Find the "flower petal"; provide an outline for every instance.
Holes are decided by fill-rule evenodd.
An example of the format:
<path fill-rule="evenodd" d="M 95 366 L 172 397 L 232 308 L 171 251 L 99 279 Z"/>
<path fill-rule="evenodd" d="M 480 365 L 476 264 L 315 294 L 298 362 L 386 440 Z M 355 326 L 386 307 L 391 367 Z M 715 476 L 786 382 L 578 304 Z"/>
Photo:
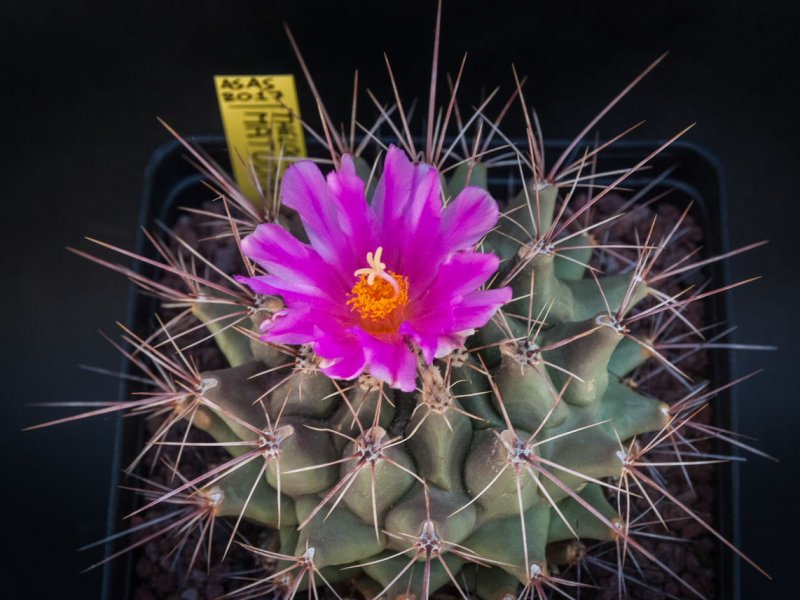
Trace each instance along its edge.
<path fill-rule="evenodd" d="M 343 155 L 341 163 L 341 169 L 327 174 L 327 181 L 336 210 L 339 227 L 346 240 L 346 248 L 339 248 L 337 261 L 345 275 L 351 275 L 355 270 L 365 266 L 365 260 L 367 252 L 374 252 L 379 245 L 376 240 L 375 227 L 365 193 L 365 182 L 357 175 L 351 155 Z"/>
<path fill-rule="evenodd" d="M 474 329 L 471 328 L 467 330 L 454 332 L 450 332 L 443 334 L 434 334 L 430 332 L 416 330 L 410 323 L 406 322 L 401 328 L 401 331 L 410 337 L 421 350 L 426 364 L 430 365 L 435 358 L 441 358 L 449 354 L 455 349 L 463 347 L 467 338 L 474 333 Z"/>
<path fill-rule="evenodd" d="M 321 369 L 327 376 L 344 379 L 352 379 L 358 376 L 363 372 L 366 365 L 366 357 L 358 336 L 350 332 L 337 331 L 333 332 L 325 332 L 319 327 L 315 327 L 314 352 L 324 359 Z"/>
<path fill-rule="evenodd" d="M 452 333 L 447 335 L 438 336 L 438 344 L 435 356 L 437 358 L 443 358 L 455 350 L 464 347 L 468 337 L 475 333 L 475 329 L 470 329 L 464 331 Z"/>
<path fill-rule="evenodd" d="M 297 211 L 311 244 L 325 262 L 334 269 L 343 282 L 350 281 L 353 270 L 348 265 L 353 263 L 353 253 L 346 234 L 342 231 L 339 221 L 339 205 L 317 165 L 309 161 L 301 161 L 289 167 L 283 178 L 281 186 L 281 198 L 284 205 Z"/>
<path fill-rule="evenodd" d="M 309 238 L 314 246 L 319 250 L 329 245 L 334 245 L 342 239 L 342 233 L 338 226 L 338 221 L 328 186 L 324 177 L 316 164 L 310 161 L 299 161 L 288 168 L 282 180 L 281 187 L 281 198 L 283 204 L 297 211 L 300 216 Z"/>
<path fill-rule="evenodd" d="M 391 145 L 387 154 L 382 175 L 376 187 L 372 207 L 378 237 L 384 250 L 384 256 L 387 267 L 408 277 L 413 285 L 423 286 L 427 285 L 432 267 L 438 262 L 439 226 L 441 219 L 441 184 L 438 172 L 430 164 L 412 164 L 403 151 Z M 421 260 L 429 266 L 420 265 Z"/>
<path fill-rule="evenodd" d="M 407 393 L 416 390 L 417 360 L 404 337 L 399 335 L 388 341 L 381 340 L 357 328 L 355 332 L 366 355 L 370 375 L 389 384 L 391 387 L 398 388 Z"/>
<path fill-rule="evenodd" d="M 439 345 L 439 336 L 434 332 L 427 331 L 423 329 L 416 329 L 410 322 L 406 321 L 400 327 L 399 332 L 407 336 L 413 340 L 418 348 L 422 351 L 425 362 L 429 365 L 433 362 Z"/>
<path fill-rule="evenodd" d="M 460 295 L 478 288 L 486 282 L 497 269 L 499 265 L 499 258 L 493 254 L 470 252 L 461 252 L 454 255 L 440 267 L 436 282 L 436 287 L 452 295 Z"/>
<path fill-rule="evenodd" d="M 510 287 L 487 290 L 477 290 L 463 297 L 453 308 L 452 326 L 454 330 L 476 329 L 485 325 L 491 318 L 500 306 L 509 302 L 512 296 L 512 291 Z"/>
<path fill-rule="evenodd" d="M 384 163 L 384 168 L 375 190 L 371 207 L 376 223 L 381 227 L 382 232 L 391 231 L 393 225 L 399 225 L 404 219 L 404 215 L 411 196 L 412 181 L 418 168 L 413 165 L 403 151 L 392 145 L 388 151 Z"/>
<path fill-rule="evenodd" d="M 453 304 L 466 294 L 475 290 L 485 283 L 496 270 L 500 261 L 495 255 L 470 252 L 462 252 L 454 255 L 436 270 L 436 279 L 426 291 L 418 292 L 411 298 L 412 304 L 407 316 L 417 330 L 426 329 L 434 330 L 438 333 L 448 328 Z"/>
<path fill-rule="evenodd" d="M 349 238 L 371 231 L 371 225 L 369 221 L 369 206 L 366 199 L 365 188 L 365 182 L 357 175 L 354 162 L 350 155 L 346 154 L 341 158 L 341 167 L 339 171 L 333 171 L 327 175 L 326 179 L 328 187 L 337 205 L 337 220 L 342 233 Z"/>
<path fill-rule="evenodd" d="M 314 340 L 314 321 L 310 310 L 296 309 L 285 309 L 277 313 L 270 319 L 264 320 L 261 324 L 260 329 L 262 333 L 261 340 L 268 342 L 282 344 L 305 344 Z"/>
<path fill-rule="evenodd" d="M 244 253 L 272 275 L 281 280 L 297 283 L 311 290 L 316 289 L 321 296 L 335 294 L 342 289 L 335 278 L 331 277 L 330 270 L 313 248 L 299 241 L 281 226 L 271 223 L 258 225 L 255 231 L 242 240 L 242 248 Z"/>
<path fill-rule="evenodd" d="M 246 255 L 257 262 L 269 274 L 250 278 L 243 277 L 239 279 L 248 284 L 255 293 L 281 296 L 288 308 L 314 307 L 325 310 L 333 315 L 344 315 L 348 314 L 344 301 L 346 290 L 339 279 L 326 263 L 322 260 L 313 248 L 300 242 L 278 224 L 260 224 L 257 229 L 242 241 L 242 249 Z"/>
<path fill-rule="evenodd" d="M 477 187 L 473 186 L 463 189 L 459 194 L 444 210 L 442 216 L 442 243 L 448 252 L 470 249 L 485 235 L 493 228 L 499 217 L 499 209 L 496 202 L 487 191 Z"/>
<path fill-rule="evenodd" d="M 251 290 L 256 294 L 266 296 L 279 295 L 280 292 L 276 290 L 276 288 L 268 284 L 263 276 L 250 277 L 235 275 L 234 279 L 238 282 L 242 283 L 250 287 Z"/>

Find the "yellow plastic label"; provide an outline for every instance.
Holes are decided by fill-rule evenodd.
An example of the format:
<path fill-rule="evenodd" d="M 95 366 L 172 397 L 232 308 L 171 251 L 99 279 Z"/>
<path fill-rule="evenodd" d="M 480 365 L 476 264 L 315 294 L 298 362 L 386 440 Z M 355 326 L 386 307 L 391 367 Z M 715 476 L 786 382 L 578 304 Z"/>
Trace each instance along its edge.
<path fill-rule="evenodd" d="M 292 158 L 306 156 L 307 150 L 302 126 L 295 83 L 293 75 L 217 75 L 214 79 L 235 180 L 244 194 L 254 202 L 259 204 L 260 196 L 254 178 L 258 181 L 263 191 L 276 178 L 279 156 L 283 156 L 282 167 L 288 166 Z"/>

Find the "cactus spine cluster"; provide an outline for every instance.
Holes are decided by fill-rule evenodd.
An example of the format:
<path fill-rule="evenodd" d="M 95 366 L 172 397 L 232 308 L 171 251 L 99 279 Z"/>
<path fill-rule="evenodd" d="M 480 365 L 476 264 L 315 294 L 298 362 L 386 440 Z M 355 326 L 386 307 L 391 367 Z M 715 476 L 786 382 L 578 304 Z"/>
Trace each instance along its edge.
<path fill-rule="evenodd" d="M 262 342 L 261 325 L 285 307 L 281 297 L 259 295 L 232 279 L 197 274 L 198 251 L 179 241 L 190 260 L 176 255 L 164 242 L 152 238 L 164 260 L 148 262 L 183 280 L 188 289 L 175 290 L 130 269 L 89 257 L 125 273 L 146 290 L 207 326 L 228 367 L 199 373 L 181 352 L 179 339 L 188 327 L 177 319 L 163 325 L 155 338 L 124 337 L 136 349 L 128 355 L 154 382 L 156 394 L 92 413 L 123 409 L 165 418 L 145 450 L 164 445 L 193 445 L 170 431 L 179 420 L 206 432 L 230 457 L 193 480 L 176 481 L 172 490 L 151 493 L 139 513 L 166 502 L 188 506 L 183 529 L 204 523 L 203 535 L 212 532 L 214 519 L 226 517 L 234 524 L 229 547 L 243 518 L 274 531 L 263 545 L 240 542 L 269 567 L 230 597 L 288 597 L 348 582 L 368 598 L 427 598 L 445 585 L 486 600 L 528 595 L 537 597 L 579 583 L 558 577 L 561 569 L 582 559 L 586 541 L 613 541 L 669 571 L 631 532 L 631 499 L 646 498 L 659 520 L 658 501 L 677 503 L 642 457 L 677 432 L 714 393 L 692 394 L 671 406 L 639 391 L 628 376 L 649 359 L 677 372 L 640 325 L 665 313 L 678 320 L 685 305 L 722 290 L 668 296 L 653 283 L 688 270 L 685 264 L 654 275 L 654 265 L 681 223 L 660 240 L 650 234 L 631 250 L 635 256 L 621 272 L 606 274 L 590 264 L 613 245 L 598 242 L 592 234 L 602 223 L 587 221 L 595 205 L 647 161 L 632 166 L 579 207 L 573 202 L 579 182 L 601 181 L 585 174 L 598 151 L 586 147 L 584 157 L 566 166 L 575 141 L 546 176 L 536 131 L 528 127 L 526 148 L 513 148 L 515 167 L 528 178 L 516 196 L 501 206 L 501 221 L 476 247 L 501 258 L 500 267 L 486 288 L 512 287 L 512 298 L 459 348 L 427 365 L 420 355 L 415 392 L 398 391 L 367 372 L 350 381 L 327 377 L 310 345 L 295 346 Z M 186 144 L 222 195 L 230 238 L 237 241 L 264 222 L 278 223 L 302 238 L 298 215 L 270 201 L 281 196 L 277 179 L 264 192 L 264 206 L 255 208 L 215 164 Z M 489 142 L 478 139 L 442 180 L 443 206 L 468 185 L 489 189 Z M 349 153 L 370 197 L 382 163 L 367 164 L 352 139 L 347 144 L 323 109 L 323 123 L 334 163 Z M 417 153 L 406 122 L 399 140 L 409 155 L 442 169 L 453 149 L 442 152 L 450 109 L 436 133 L 429 118 L 426 150 Z M 485 103 L 458 133 L 459 140 L 474 122 L 480 123 Z M 240 273 L 258 274 L 245 256 Z M 382 108 L 380 122 L 390 121 L 390 114 Z M 206 260 L 204 272 L 220 271 Z M 687 508 L 688 516 L 709 527 Z"/>
<path fill-rule="evenodd" d="M 466 580 L 472 592 L 488 600 L 503 592 L 514 593 L 519 584 L 533 589 L 559 565 L 572 561 L 580 540 L 613 540 L 625 531 L 607 479 L 621 476 L 631 439 L 666 427 L 670 419 L 668 406 L 629 387 L 623 378 L 650 357 L 645 347 L 629 336 L 623 319 L 649 292 L 641 267 L 623 275 L 587 276 L 593 241 L 586 233 L 566 240 L 566 249 L 555 236 L 560 206 L 558 187 L 533 179 L 504 210 L 510 216 L 482 243 L 505 259 L 496 280 L 511 284 L 515 297 L 462 348 L 428 366 L 420 365 L 417 392 L 401 393 L 365 374 L 353 381 L 337 381 L 322 374 L 311 348 L 270 345 L 259 340 L 258 325 L 282 307 L 280 297 L 252 297 L 247 327 L 219 327 L 226 314 L 240 314 L 241 306 L 214 302 L 204 293 L 194 305 L 194 315 L 207 323 L 230 368 L 200 373 L 193 390 L 175 406 L 231 453 L 229 462 L 167 494 L 167 498 L 196 488 L 195 495 L 208 498 L 216 516 L 245 518 L 278 530 L 278 547 L 251 550 L 279 560 L 275 576 L 262 582 L 289 591 L 354 578 L 363 590 L 393 598 L 409 591 L 422 598 L 448 583 L 461 586 Z M 485 168 L 479 163 L 469 165 L 471 184 L 486 185 Z M 448 197 L 458 192 L 467 168 L 459 169 L 449 182 Z M 517 244 L 520 226 L 526 228 L 531 243 Z"/>

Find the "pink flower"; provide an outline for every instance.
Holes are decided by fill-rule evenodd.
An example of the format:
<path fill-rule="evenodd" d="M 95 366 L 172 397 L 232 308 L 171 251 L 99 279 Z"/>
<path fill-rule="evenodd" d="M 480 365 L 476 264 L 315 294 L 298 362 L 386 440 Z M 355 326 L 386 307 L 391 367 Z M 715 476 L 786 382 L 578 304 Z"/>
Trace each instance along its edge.
<path fill-rule="evenodd" d="M 474 252 L 473 247 L 497 223 L 499 207 L 486 190 L 468 186 L 443 209 L 439 171 L 429 164 L 412 164 L 402 151 L 391 146 L 371 206 L 367 201 L 364 182 L 357 176 L 351 156 L 344 155 L 340 169 L 324 177 L 314 162 L 300 161 L 288 169 L 282 181 L 282 203 L 298 212 L 311 244 L 302 243 L 278 224 L 263 224 L 241 242 L 244 253 L 264 269 L 267 275 L 242 279 L 258 294 L 282 296 L 286 308 L 262 324 L 263 341 L 288 344 L 312 344 L 313 351 L 322 358 L 321 368 L 328 376 L 350 380 L 367 370 L 372 376 L 404 391 L 413 391 L 416 385 L 418 349 L 427 364 L 461 346 L 474 329 L 485 325 L 498 308 L 511 299 L 511 288 L 480 290 L 499 265 L 496 255 Z"/>

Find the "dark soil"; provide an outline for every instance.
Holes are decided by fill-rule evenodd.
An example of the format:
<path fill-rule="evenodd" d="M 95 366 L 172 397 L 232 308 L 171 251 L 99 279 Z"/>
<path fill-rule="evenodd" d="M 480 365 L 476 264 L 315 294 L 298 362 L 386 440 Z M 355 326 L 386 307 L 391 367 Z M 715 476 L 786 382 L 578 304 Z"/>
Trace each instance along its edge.
<path fill-rule="evenodd" d="M 172 553 L 177 546 L 176 537 L 163 536 L 134 549 L 134 600 L 209 600 L 241 587 L 248 572 L 258 567 L 252 556 L 234 544 L 224 563 L 219 561 L 231 528 L 217 521 L 209 567 L 206 563 L 207 548 L 203 546 L 191 570 L 193 548 L 200 542 L 198 532 L 193 532 L 180 553 Z M 697 523 L 666 504 L 661 510 L 671 529 L 668 534 L 659 524 L 645 528 L 650 532 L 675 536 L 680 542 L 638 537 L 665 565 L 708 598 L 713 598 L 717 541 Z M 237 252 L 230 239 L 212 239 L 219 228 L 209 224 L 208 217 L 188 214 L 181 216 L 174 229 L 177 234 L 227 272 L 237 273 L 240 264 Z M 672 228 L 680 215 L 681 209 L 664 201 L 650 207 L 638 207 L 601 233 L 617 243 L 642 243 L 653 217 L 657 215 L 654 239 L 658 240 Z M 707 520 L 714 512 L 714 466 L 691 467 L 692 490 L 678 468 L 662 469 L 670 492 Z M 632 577 L 646 579 L 650 588 L 628 581 L 624 598 L 648 600 L 669 597 L 691 597 L 684 587 L 640 555 L 628 559 L 626 565 Z M 618 599 L 616 575 L 584 561 L 580 566 L 581 581 L 598 587 L 594 589 L 567 590 L 570 595 L 584 599 Z M 663 254 L 659 267 L 671 264 L 703 244 L 703 231 L 690 216 L 682 227 L 677 241 Z M 191 478 L 226 460 L 225 450 L 215 448 L 194 448 L 182 457 L 179 468 L 184 477 Z M 665 371 L 645 381 L 641 388 L 648 394 L 670 402 L 684 396 L 686 389 Z M 155 483 L 174 487 L 171 470 L 150 451 L 138 472 Z M 223 367 L 223 358 L 211 342 L 192 350 L 191 355 L 201 371 Z M 705 352 L 698 352 L 679 366 L 696 381 L 707 377 L 708 359 Z M 271 534 L 263 528 L 243 522 L 239 532 L 250 542 L 265 543 Z M 598 220 L 610 215 L 624 202 L 621 197 L 610 195 L 595 212 Z M 699 302 L 690 306 L 684 314 L 698 327 L 704 324 L 704 306 Z M 612 543 L 592 550 L 592 555 L 601 556 L 615 569 L 616 551 Z M 606 272 L 618 270 L 621 263 L 612 256 L 595 262 Z M 146 518 L 154 518 L 175 508 L 167 506 L 150 510 Z M 686 286 L 687 278 L 661 289 L 673 293 Z M 153 530 L 145 529 L 131 536 L 132 542 L 143 541 Z M 194 430 L 189 433 L 188 441 L 207 441 L 203 433 Z M 562 571 L 560 577 L 575 578 L 579 570 L 574 566 Z M 709 409 L 696 416 L 698 421 L 708 422 L 713 418 Z M 715 451 L 710 442 L 701 441 L 697 444 L 700 451 Z M 150 434 L 158 426 L 157 419 L 145 422 Z M 168 275 L 162 282 L 180 287 L 180 282 Z M 179 439 L 184 431 L 181 426 L 174 429 L 171 439 Z M 166 448 L 159 456 L 175 456 L 174 448 Z M 636 507 L 643 511 L 649 507 L 643 499 Z M 220 206 L 208 204 L 205 208 L 218 213 Z M 653 364 L 637 373 L 641 376 L 658 364 Z M 131 525 L 141 524 L 143 518 L 137 516 Z M 171 317 L 170 311 L 161 311 L 162 317 Z M 650 515 L 643 520 L 650 522 L 656 520 Z"/>

